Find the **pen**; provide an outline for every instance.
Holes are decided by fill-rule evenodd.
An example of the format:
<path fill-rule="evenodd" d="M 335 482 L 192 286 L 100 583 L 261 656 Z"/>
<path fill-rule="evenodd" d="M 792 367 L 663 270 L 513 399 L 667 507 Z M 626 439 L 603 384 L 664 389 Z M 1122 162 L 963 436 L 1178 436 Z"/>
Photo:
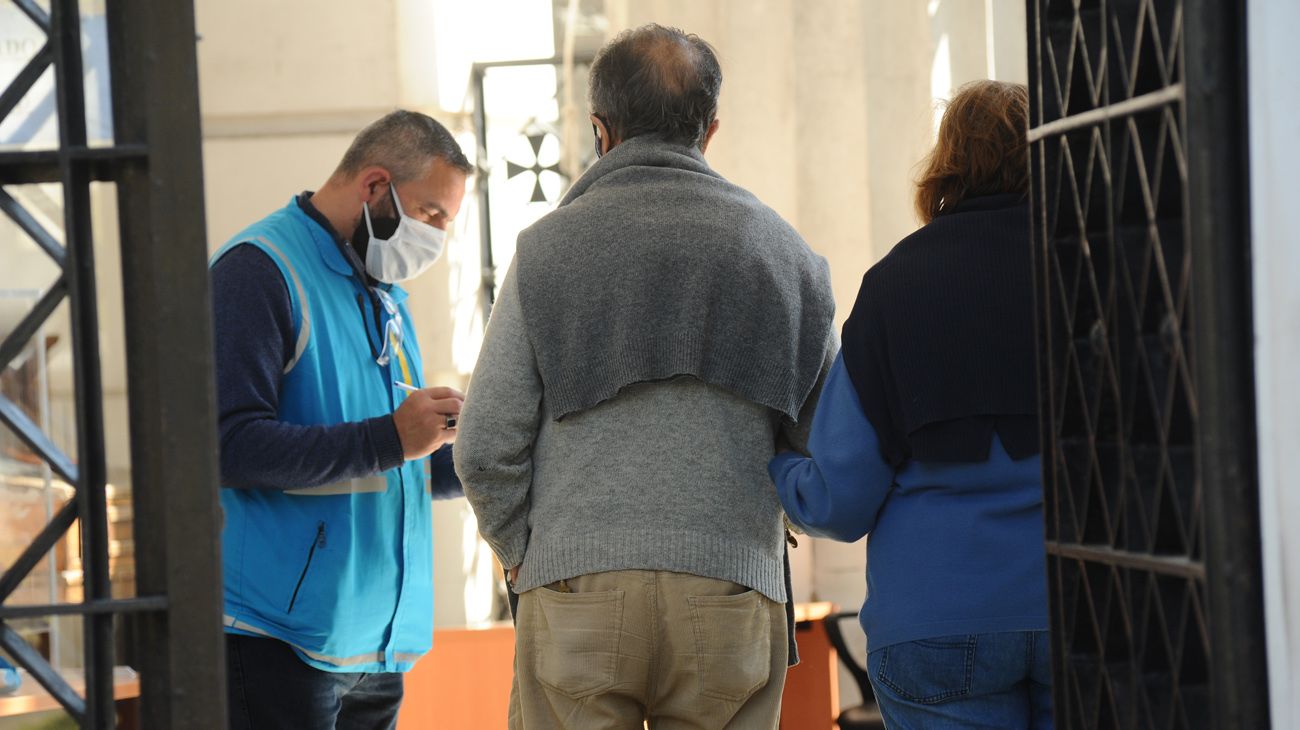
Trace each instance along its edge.
<path fill-rule="evenodd" d="M 420 389 L 416 387 L 401 381 L 393 381 L 393 384 L 403 391 L 410 392 L 416 392 Z M 457 428 L 458 416 L 445 416 L 445 428 L 449 430 Z"/>

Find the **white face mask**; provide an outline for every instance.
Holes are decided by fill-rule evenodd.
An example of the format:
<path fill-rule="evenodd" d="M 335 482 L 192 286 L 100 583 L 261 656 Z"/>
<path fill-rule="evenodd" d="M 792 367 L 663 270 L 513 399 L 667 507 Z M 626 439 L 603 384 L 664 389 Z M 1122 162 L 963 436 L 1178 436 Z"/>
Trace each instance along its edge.
<path fill-rule="evenodd" d="M 363 204 L 363 214 L 369 236 L 365 263 L 367 272 L 381 282 L 394 283 L 414 278 L 432 266 L 441 255 L 445 247 L 446 231 L 407 216 L 404 212 L 394 186 L 390 185 L 395 209 L 399 217 L 399 223 L 393 234 L 387 240 L 377 238 L 372 225 L 368 203 Z"/>

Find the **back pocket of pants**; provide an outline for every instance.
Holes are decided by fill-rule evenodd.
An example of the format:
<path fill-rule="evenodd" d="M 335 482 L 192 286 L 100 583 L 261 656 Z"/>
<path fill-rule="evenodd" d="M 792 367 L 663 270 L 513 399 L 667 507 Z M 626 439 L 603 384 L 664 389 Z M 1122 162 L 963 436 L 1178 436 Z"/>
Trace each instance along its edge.
<path fill-rule="evenodd" d="M 559 593 L 545 588 L 532 590 L 537 600 L 541 615 L 535 628 L 538 653 L 535 670 L 540 683 L 573 699 L 579 699 L 610 689 L 616 680 L 623 613 L 624 592 Z"/>
<path fill-rule="evenodd" d="M 921 704 L 936 704 L 967 695 L 971 690 L 977 639 L 972 634 L 913 641 L 889 646 L 872 653 L 869 659 L 872 680 L 883 685 L 905 700 Z"/>
<path fill-rule="evenodd" d="M 743 702 L 769 681 L 771 670 L 771 618 L 764 596 L 753 590 L 736 595 L 687 597 L 692 618 L 702 696 L 732 702 Z"/>

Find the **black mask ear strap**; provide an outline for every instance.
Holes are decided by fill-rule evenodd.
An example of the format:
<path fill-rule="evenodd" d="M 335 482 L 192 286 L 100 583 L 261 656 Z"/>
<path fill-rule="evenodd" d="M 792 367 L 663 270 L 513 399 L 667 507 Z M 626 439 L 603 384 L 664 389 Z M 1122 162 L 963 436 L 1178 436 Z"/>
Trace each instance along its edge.
<path fill-rule="evenodd" d="M 596 157 L 599 159 L 604 154 L 601 135 L 598 126 L 594 123 L 592 124 Z M 604 118 L 599 115 L 594 115 L 605 127 L 607 131 L 609 128 L 609 124 Z"/>

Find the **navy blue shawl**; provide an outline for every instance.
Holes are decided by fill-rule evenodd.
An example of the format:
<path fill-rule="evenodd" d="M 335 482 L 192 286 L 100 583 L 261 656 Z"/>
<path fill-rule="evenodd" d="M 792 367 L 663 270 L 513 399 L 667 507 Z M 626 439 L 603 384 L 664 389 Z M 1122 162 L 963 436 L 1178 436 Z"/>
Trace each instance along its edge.
<path fill-rule="evenodd" d="M 843 359 L 865 412 L 879 436 L 883 456 L 897 469 L 910 460 L 926 462 L 980 462 L 987 459 L 993 434 L 997 432 L 1009 454 L 1017 459 L 1039 453 L 1037 413 L 1035 315 L 1028 203 L 1019 195 L 995 195 L 967 199 L 906 238 L 864 276 L 859 295 L 843 330 Z"/>

